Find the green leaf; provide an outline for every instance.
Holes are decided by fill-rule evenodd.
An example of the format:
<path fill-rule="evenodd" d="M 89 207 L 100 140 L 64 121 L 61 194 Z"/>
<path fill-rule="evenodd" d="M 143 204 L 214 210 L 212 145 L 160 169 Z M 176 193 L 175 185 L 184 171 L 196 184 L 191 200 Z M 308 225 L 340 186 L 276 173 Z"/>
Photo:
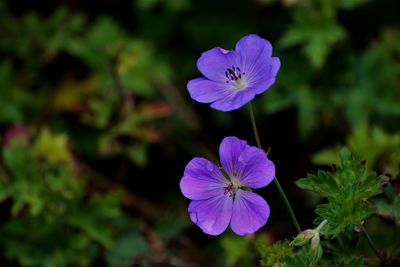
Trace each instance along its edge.
<path fill-rule="evenodd" d="M 70 162 L 70 155 L 68 150 L 67 141 L 67 136 L 64 134 L 55 134 L 51 133 L 49 129 L 45 128 L 41 130 L 41 131 L 35 142 L 33 149 L 34 156 L 42 159 L 46 159 L 50 164 L 53 164 L 63 162 Z"/>
<path fill-rule="evenodd" d="M 396 223 L 398 225 L 400 225 L 400 194 L 398 194 L 390 203 L 384 199 L 382 198 L 376 200 L 375 202 L 376 210 L 377 214 L 381 215 L 381 216 L 393 219 Z"/>
<path fill-rule="evenodd" d="M 158 235 L 160 239 L 164 241 L 168 241 L 173 240 L 179 238 L 181 234 L 189 225 L 187 221 L 183 218 L 176 217 L 176 215 L 171 214 L 167 214 L 163 216 L 162 216 L 158 222 L 157 223 L 156 230 Z"/>
<path fill-rule="evenodd" d="M 336 177 L 329 172 L 319 170 L 317 175 L 307 174 L 307 178 L 303 178 L 297 181 L 296 180 L 296 185 L 301 188 L 307 190 L 313 191 L 322 195 L 323 196 L 333 193 L 339 189 L 337 188 L 341 185 L 340 184 Z"/>
<path fill-rule="evenodd" d="M 384 163 L 385 169 L 380 171 L 391 174 L 395 178 L 399 173 L 398 162 L 400 162 L 400 134 L 394 133 L 389 133 L 376 126 L 370 126 L 364 122 L 357 125 L 353 130 L 352 134 L 347 138 L 346 143 L 350 150 L 354 151 L 354 155 L 358 158 L 366 159 L 366 166 L 367 172 L 379 166 L 379 163 Z M 314 155 L 313 160 L 314 163 L 322 165 L 328 165 L 333 163 L 337 164 L 339 162 L 336 156 L 341 146 L 337 145 L 336 146 L 329 148 L 323 150 Z"/>
<path fill-rule="evenodd" d="M 312 191 L 327 199 L 327 202 L 317 206 L 316 213 L 324 219 L 328 221 L 328 226 L 323 234 L 335 236 L 348 229 L 351 229 L 372 214 L 375 209 L 369 203 L 369 199 L 381 193 L 381 188 L 382 184 L 387 178 L 384 176 L 378 176 L 374 173 L 366 174 L 364 163 L 355 159 L 347 148 L 343 148 L 339 153 L 340 163 L 334 172 L 318 171 L 317 175 L 307 175 L 307 177 L 299 180 L 295 183 L 301 188 Z"/>
<path fill-rule="evenodd" d="M 118 236 L 114 244 L 110 250 L 106 253 L 106 259 L 110 267 L 128 267 L 133 265 L 138 257 L 148 252 L 149 250 L 149 246 L 146 241 L 136 230 L 131 230 L 126 232 L 121 233 L 119 237 Z"/>
<path fill-rule="evenodd" d="M 120 215 L 120 210 L 118 205 L 121 197 L 119 193 L 117 192 L 112 194 L 108 194 L 104 196 L 97 195 L 91 199 L 88 203 L 77 203 L 78 205 L 68 218 L 68 222 L 70 225 L 79 229 L 91 239 L 101 244 L 105 247 L 111 247 L 113 242 L 112 237 L 113 230 L 109 226 L 110 221 L 119 217 Z"/>
<path fill-rule="evenodd" d="M 225 261 L 227 266 L 233 266 L 239 262 L 239 260 L 247 259 L 251 258 L 251 252 L 250 254 L 251 249 L 250 247 L 251 243 L 251 239 L 247 238 L 245 238 L 235 235 L 227 235 L 222 238 L 221 243 L 221 244 L 225 251 Z"/>
<path fill-rule="evenodd" d="M 280 46 L 286 48 L 301 44 L 303 52 L 309 60 L 312 66 L 316 68 L 320 68 L 322 67 L 329 52 L 335 44 L 344 38 L 346 34 L 342 26 L 340 26 L 330 12 L 315 12 L 315 8 L 300 8 L 295 11 L 293 24 L 289 28 L 289 29 L 280 40 Z"/>
<path fill-rule="evenodd" d="M 283 266 L 292 267 L 309 267 L 313 266 L 307 258 L 302 254 L 297 254 L 299 255 L 286 256 L 285 259 L 285 265 Z"/>
<path fill-rule="evenodd" d="M 267 240 L 260 237 L 257 241 L 257 247 L 259 252 L 261 256 L 260 265 L 268 267 L 272 266 L 275 267 L 281 267 L 285 266 L 286 258 L 293 253 L 293 248 L 289 244 L 287 240 L 277 242 L 273 244 L 269 244 Z"/>

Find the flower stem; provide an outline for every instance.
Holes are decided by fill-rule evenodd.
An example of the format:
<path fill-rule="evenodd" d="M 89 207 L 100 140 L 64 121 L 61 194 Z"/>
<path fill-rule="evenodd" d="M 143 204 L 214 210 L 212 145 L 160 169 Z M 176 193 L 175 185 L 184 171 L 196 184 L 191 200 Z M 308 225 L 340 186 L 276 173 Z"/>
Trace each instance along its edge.
<path fill-rule="evenodd" d="M 316 229 L 317 232 L 320 232 L 325 225 L 327 224 L 327 220 L 323 220 L 320 224 Z"/>
<path fill-rule="evenodd" d="M 374 252 L 378 257 L 381 257 L 381 254 L 377 248 L 374 244 L 372 240 L 365 227 L 361 225 L 359 227 L 364 234 L 370 246 Z"/>
<path fill-rule="evenodd" d="M 288 211 L 292 221 L 295 227 L 297 232 L 299 233 L 301 232 L 301 228 L 296 217 L 294 212 L 289 201 L 286 196 L 279 182 L 277 177 L 275 177 L 274 182 L 281 196 Z"/>
<path fill-rule="evenodd" d="M 297 232 L 301 233 L 301 228 L 296 217 L 294 212 L 289 201 L 280 184 L 277 177 L 274 177 L 274 182 L 277 188 L 286 207 L 288 211 L 292 221 L 295 227 Z M 261 144 L 257 128 L 254 114 L 253 109 L 251 102 L 249 102 L 249 106 L 250 114 L 252 125 L 253 130 L 256 141 L 258 147 L 263 150 Z"/>
<path fill-rule="evenodd" d="M 250 114 L 252 125 L 253 130 L 257 145 L 261 150 L 262 148 L 262 147 L 259 136 L 257 128 L 254 114 L 252 104 L 253 103 L 249 102 L 249 106 Z"/>

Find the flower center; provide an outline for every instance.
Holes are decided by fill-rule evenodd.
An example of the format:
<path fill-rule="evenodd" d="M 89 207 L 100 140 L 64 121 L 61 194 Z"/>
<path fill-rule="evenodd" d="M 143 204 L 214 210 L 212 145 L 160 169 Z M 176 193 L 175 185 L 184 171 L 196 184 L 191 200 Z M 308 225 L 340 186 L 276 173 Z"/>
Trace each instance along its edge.
<path fill-rule="evenodd" d="M 244 78 L 245 72 L 242 72 L 240 68 L 232 65 L 232 67 L 231 68 L 227 68 L 225 72 L 225 75 L 227 79 L 226 83 L 232 83 L 235 87 L 236 89 L 240 90 L 246 87 L 247 85 L 247 83 Z"/>
<path fill-rule="evenodd" d="M 241 188 L 241 185 L 236 177 L 231 177 L 230 180 L 229 184 L 227 184 L 224 188 L 224 195 L 230 194 L 229 195 L 229 197 L 234 197 L 237 191 L 237 190 Z"/>
<path fill-rule="evenodd" d="M 231 183 L 228 184 L 228 185 L 224 187 L 224 195 L 230 194 L 229 195 L 229 197 L 234 197 L 237 187 L 236 189 L 235 186 Z"/>

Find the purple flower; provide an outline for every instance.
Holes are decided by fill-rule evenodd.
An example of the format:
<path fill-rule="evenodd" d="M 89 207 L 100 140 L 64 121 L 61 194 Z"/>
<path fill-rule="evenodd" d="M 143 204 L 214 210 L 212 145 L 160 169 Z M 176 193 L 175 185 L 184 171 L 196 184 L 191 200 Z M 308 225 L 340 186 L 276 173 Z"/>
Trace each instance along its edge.
<path fill-rule="evenodd" d="M 192 99 L 202 103 L 211 103 L 212 108 L 223 111 L 229 111 L 237 109 L 250 101 L 257 95 L 262 93 L 268 89 L 274 84 L 277 73 L 280 67 L 280 60 L 276 57 L 272 57 L 272 46 L 268 41 L 254 34 L 250 34 L 240 39 L 237 43 L 235 49 L 230 51 L 217 47 L 203 53 L 197 61 L 197 66 L 199 70 L 205 77 L 193 79 L 186 85 Z"/>
<path fill-rule="evenodd" d="M 263 151 L 255 147 L 249 146 L 246 141 L 241 140 L 236 137 L 227 137 L 222 140 L 219 149 L 219 153 L 223 172 L 212 162 L 204 158 L 197 157 L 191 160 L 185 168 L 184 175 L 180 182 L 180 187 L 184 196 L 192 200 L 188 209 L 191 220 L 201 228 L 206 233 L 212 235 L 218 235 L 225 231 L 229 224 L 234 232 L 239 235 L 244 235 L 253 233 L 266 223 L 270 213 L 269 207 L 266 201 L 258 195 L 250 191 L 250 188 L 260 188 L 269 184 L 275 178 L 275 166 L 267 157 Z"/>

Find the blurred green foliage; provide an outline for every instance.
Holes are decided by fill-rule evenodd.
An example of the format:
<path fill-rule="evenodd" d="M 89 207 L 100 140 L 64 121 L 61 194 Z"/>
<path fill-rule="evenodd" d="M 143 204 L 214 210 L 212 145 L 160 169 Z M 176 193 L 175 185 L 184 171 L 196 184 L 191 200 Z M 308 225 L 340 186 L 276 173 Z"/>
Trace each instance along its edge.
<path fill-rule="evenodd" d="M 32 3 L 19 6 L 11 1 L 0 1 L 0 224 L 1 266 L 113 266 L 257 266 L 260 255 L 262 266 L 308 266 L 327 261 L 345 267 L 386 264 L 395 264 L 400 252 L 398 248 L 400 151 L 400 27 L 399 4 L 394 0 L 270 0 L 237 1 L 139 0 L 133 1 L 82 3 L 71 1 Z M 270 40 L 283 65 L 273 88 L 254 101 L 263 130 L 269 130 L 269 141 L 278 166 L 287 166 L 298 179 L 307 167 L 312 171 L 318 165 L 339 165 L 335 172 L 321 171 L 299 182 L 302 188 L 315 191 L 328 200 L 317 209 L 317 215 L 329 221 L 329 230 L 323 233 L 338 237 L 332 240 L 321 239 L 321 248 L 310 252 L 309 246 L 294 249 L 286 241 L 274 242 L 282 236 L 291 237 L 294 233 L 284 227 L 286 219 L 274 214 L 280 207 L 271 206 L 271 218 L 266 228 L 259 232 L 259 238 L 234 236 L 230 233 L 220 238 L 206 239 L 187 217 L 186 206 L 177 186 L 185 163 L 194 155 L 203 155 L 225 135 L 243 134 L 248 115 L 212 113 L 189 99 L 185 86 L 189 79 L 199 76 L 195 63 L 200 53 L 215 46 L 232 48 L 236 40 L 247 33 L 256 33 Z M 363 221 L 386 254 L 384 259 L 369 258 L 366 262 L 359 254 L 368 246 L 351 228 Z M 300 157 L 305 160 L 290 167 L 290 155 L 279 156 L 275 151 L 302 151 L 308 148 Z M 347 145 L 357 159 L 366 160 L 365 167 L 342 153 L 342 161 L 336 157 L 343 145 Z M 373 171 L 390 176 L 383 193 L 376 196 L 381 190 L 382 175 L 363 175 Z M 298 209 L 308 210 L 307 201 L 299 201 Z M 270 116 L 278 119 L 279 125 L 268 124 Z M 286 147 L 290 138 L 298 147 Z M 311 216 L 304 211 L 304 223 Z M 310 165 L 298 167 L 306 161 Z M 287 134 L 276 131 L 283 128 Z"/>
<path fill-rule="evenodd" d="M 372 170 L 377 168 L 386 174 L 390 175 L 394 178 L 398 177 L 400 169 L 398 164 L 400 161 L 400 134 L 396 133 L 388 133 L 377 127 L 368 127 L 366 123 L 361 123 L 353 129 L 353 132 L 347 137 L 346 144 L 351 150 L 355 152 L 356 157 L 365 160 L 367 169 Z M 336 145 L 338 146 L 326 148 L 314 155 L 313 160 L 316 164 L 323 165 L 338 164 L 337 155 L 340 149 L 340 145 Z"/>
<path fill-rule="evenodd" d="M 0 229 L 2 238 L 1 243 L 5 248 L 5 256 L 17 259 L 22 266 L 69 266 L 73 264 L 88 265 L 95 259 L 98 252 L 98 244 L 107 247 L 112 247 L 113 229 L 110 222 L 120 217 L 120 210 L 119 206 L 120 198 L 116 193 L 104 195 L 93 195 L 87 200 L 84 190 L 86 181 L 80 177 L 74 175 L 74 163 L 68 150 L 66 135 L 54 135 L 45 128 L 31 145 L 23 138 L 12 139 L 3 151 L 4 165 L 5 172 L 2 176 L 0 182 L 0 199 L 12 198 L 13 202 L 11 210 L 13 218 L 6 222 Z"/>

